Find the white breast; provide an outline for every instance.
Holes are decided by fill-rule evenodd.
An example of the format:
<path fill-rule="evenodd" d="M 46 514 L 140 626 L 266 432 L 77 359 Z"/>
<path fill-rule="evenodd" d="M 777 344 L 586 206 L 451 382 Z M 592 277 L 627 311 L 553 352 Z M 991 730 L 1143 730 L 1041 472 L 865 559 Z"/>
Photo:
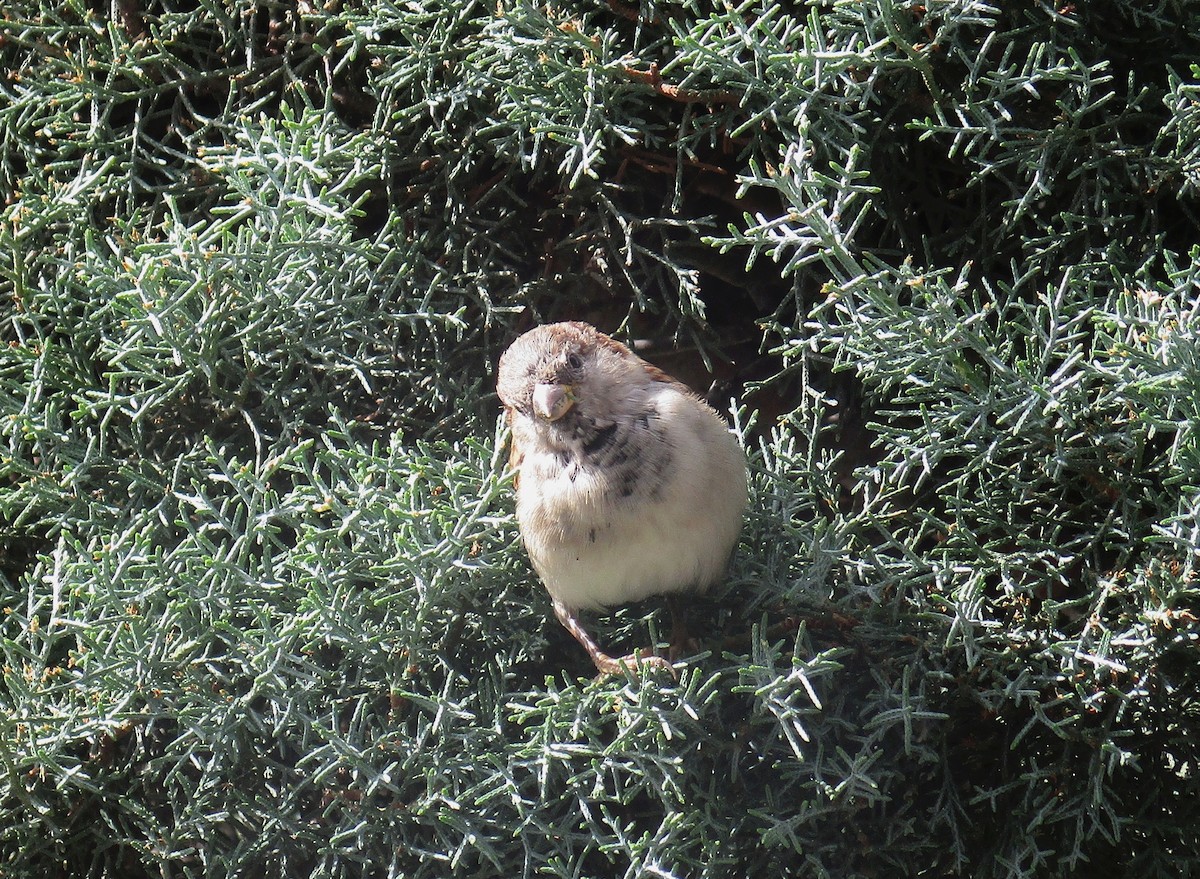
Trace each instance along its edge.
<path fill-rule="evenodd" d="M 705 590 L 721 577 L 740 530 L 747 493 L 744 454 L 722 420 L 704 404 L 666 383 L 655 386 L 653 403 L 665 428 L 656 435 L 668 446 L 664 471 L 656 476 L 647 470 L 643 477 L 654 482 L 658 489 L 627 496 L 605 474 L 573 465 L 564 467 L 562 458 L 550 448 L 530 449 L 522 463 L 516 511 L 532 564 L 552 596 L 573 608 L 591 609 L 637 600 L 655 594 L 691 589 Z M 645 454 L 646 461 L 655 461 L 655 454 Z"/>

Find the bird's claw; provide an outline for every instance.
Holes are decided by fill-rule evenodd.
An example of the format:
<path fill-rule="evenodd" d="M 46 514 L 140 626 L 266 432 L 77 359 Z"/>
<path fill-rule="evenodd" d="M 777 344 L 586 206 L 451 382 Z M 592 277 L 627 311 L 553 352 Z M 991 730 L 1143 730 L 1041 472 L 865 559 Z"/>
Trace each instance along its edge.
<path fill-rule="evenodd" d="M 663 670 L 669 673 L 673 679 L 678 679 L 678 675 L 671 662 L 663 657 L 653 654 L 644 656 L 635 653 L 624 657 L 616 658 L 605 656 L 596 660 L 597 667 L 602 675 L 622 675 L 627 669 L 634 672 L 657 670 Z"/>

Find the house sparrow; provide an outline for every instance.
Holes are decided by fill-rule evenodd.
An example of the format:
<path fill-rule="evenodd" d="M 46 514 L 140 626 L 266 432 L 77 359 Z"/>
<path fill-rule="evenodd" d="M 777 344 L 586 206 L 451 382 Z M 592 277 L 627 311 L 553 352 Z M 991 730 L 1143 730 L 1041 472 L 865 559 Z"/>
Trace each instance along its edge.
<path fill-rule="evenodd" d="M 604 653 L 580 622 L 579 612 L 687 590 L 704 591 L 722 576 L 739 533 L 748 493 L 744 453 L 722 418 L 689 389 L 585 322 L 565 322 L 537 327 L 518 338 L 499 359 L 498 390 L 512 431 L 510 463 L 516 472 L 516 511 L 520 530 L 533 566 L 550 594 L 557 618 L 587 651 L 601 673 L 614 674 L 640 663 L 670 669 L 670 664 L 659 656 L 614 658 Z"/>

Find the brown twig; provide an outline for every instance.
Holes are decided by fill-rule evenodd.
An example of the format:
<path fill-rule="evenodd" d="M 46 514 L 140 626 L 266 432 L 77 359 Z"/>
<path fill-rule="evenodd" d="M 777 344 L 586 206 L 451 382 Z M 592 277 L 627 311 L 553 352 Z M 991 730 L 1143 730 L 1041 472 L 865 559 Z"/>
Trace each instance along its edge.
<path fill-rule="evenodd" d="M 684 103 L 725 104 L 739 104 L 740 96 L 731 91 L 712 89 L 697 90 L 684 88 L 663 81 L 656 64 L 652 63 L 649 70 L 641 70 L 626 66 L 622 68 L 623 72 L 632 79 L 646 84 L 659 94 L 669 99 Z"/>
<path fill-rule="evenodd" d="M 660 16 L 643 17 L 638 9 L 634 8 L 616 0 L 606 0 L 610 10 L 619 16 L 631 21 L 646 23 L 656 25 L 661 23 Z"/>
<path fill-rule="evenodd" d="M 656 173 L 673 174 L 677 172 L 679 161 L 676 157 L 663 155 L 631 146 L 622 146 L 621 151 L 627 161 L 637 165 L 648 171 Z M 687 157 L 683 157 L 682 161 L 685 167 L 717 175 L 728 176 L 730 172 L 722 167 Z"/>
<path fill-rule="evenodd" d="M 116 7 L 118 17 L 122 28 L 128 38 L 132 41 L 136 41 L 146 36 L 145 25 L 139 10 L 137 0 L 118 0 Z"/>

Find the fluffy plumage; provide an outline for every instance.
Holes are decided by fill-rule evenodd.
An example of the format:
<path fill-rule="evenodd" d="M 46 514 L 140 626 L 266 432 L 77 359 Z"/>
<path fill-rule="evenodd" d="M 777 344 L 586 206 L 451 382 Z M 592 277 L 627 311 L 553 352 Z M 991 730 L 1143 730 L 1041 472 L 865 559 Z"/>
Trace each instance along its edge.
<path fill-rule="evenodd" d="M 497 387 L 512 429 L 512 463 L 517 472 L 517 515 L 522 537 L 534 567 L 552 597 L 558 618 L 586 648 L 601 672 L 615 672 L 634 659 L 614 659 L 603 653 L 579 623 L 578 610 L 604 608 L 657 594 L 707 589 L 722 575 L 739 532 L 746 499 L 745 456 L 723 420 L 691 391 L 588 324 L 573 322 L 541 326 L 519 337 L 501 357 Z M 646 661 L 665 666 L 656 656 Z"/>

